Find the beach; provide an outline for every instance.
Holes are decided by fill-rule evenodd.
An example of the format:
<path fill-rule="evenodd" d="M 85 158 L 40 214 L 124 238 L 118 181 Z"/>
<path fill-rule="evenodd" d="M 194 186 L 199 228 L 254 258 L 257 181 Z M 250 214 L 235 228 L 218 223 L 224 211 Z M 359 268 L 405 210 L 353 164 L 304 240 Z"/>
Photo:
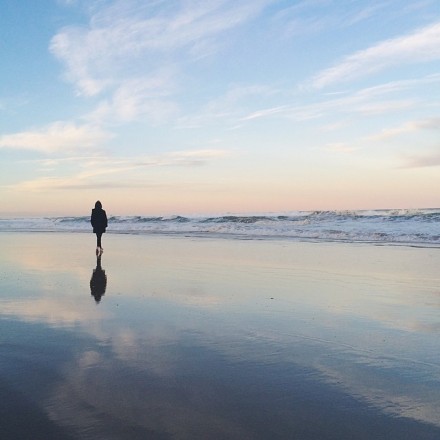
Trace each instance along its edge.
<path fill-rule="evenodd" d="M 419 439 L 440 439 L 440 248 L 433 246 L 386 245 L 362 243 L 306 242 L 292 240 L 177 236 L 146 234 L 104 234 L 103 241 L 104 253 L 99 260 L 95 254 L 95 236 L 84 232 L 0 232 L 0 439 L 320 439 Z"/>

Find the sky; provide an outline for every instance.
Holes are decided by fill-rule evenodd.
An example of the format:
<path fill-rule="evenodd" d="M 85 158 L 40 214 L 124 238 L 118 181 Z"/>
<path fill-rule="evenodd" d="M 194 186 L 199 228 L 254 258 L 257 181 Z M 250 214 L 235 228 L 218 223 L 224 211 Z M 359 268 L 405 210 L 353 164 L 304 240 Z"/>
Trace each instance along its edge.
<path fill-rule="evenodd" d="M 436 0 L 55 0 L 24 1 L 2 0 L 0 14 L 0 216 L 59 215 L 87 215 L 98 198 L 111 215 L 150 215 L 281 212 L 300 210 L 409 209 L 440 207 L 440 2 Z"/>

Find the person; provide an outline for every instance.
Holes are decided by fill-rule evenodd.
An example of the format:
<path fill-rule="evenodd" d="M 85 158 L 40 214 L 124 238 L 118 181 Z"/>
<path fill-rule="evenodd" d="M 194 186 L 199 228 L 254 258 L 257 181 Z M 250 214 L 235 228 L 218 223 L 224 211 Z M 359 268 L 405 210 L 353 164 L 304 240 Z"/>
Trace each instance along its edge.
<path fill-rule="evenodd" d="M 102 254 L 103 250 L 101 242 L 101 238 L 103 233 L 105 233 L 108 223 L 106 212 L 102 209 L 102 205 L 100 201 L 96 201 L 94 210 L 92 208 L 91 219 L 91 224 L 93 228 L 93 232 L 96 234 L 97 240 L 97 245 L 96 254 Z"/>

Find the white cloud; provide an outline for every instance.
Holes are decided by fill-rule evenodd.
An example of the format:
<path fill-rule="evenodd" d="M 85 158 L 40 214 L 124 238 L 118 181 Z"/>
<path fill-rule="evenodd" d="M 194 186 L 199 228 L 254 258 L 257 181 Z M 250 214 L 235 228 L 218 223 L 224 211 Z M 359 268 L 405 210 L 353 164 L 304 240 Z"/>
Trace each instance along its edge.
<path fill-rule="evenodd" d="M 93 14 L 87 28 L 77 26 L 66 27 L 53 37 L 50 48 L 53 54 L 66 65 L 66 78 L 76 86 L 79 93 L 89 96 L 98 94 L 108 87 L 118 82 L 118 78 L 134 70 L 147 73 L 164 61 L 161 55 L 176 51 L 190 53 L 195 50 L 198 54 L 202 46 L 206 52 L 206 46 L 211 38 L 217 38 L 219 34 L 238 26 L 255 17 L 270 0 L 248 0 L 237 2 L 231 0 L 171 2 L 167 6 L 159 9 L 138 0 L 124 2 L 117 1 Z"/>
<path fill-rule="evenodd" d="M 355 53 L 347 57 L 338 64 L 321 72 L 311 80 L 310 85 L 314 88 L 320 89 L 333 84 L 351 80 L 357 78 L 372 74 L 393 66 L 418 63 L 440 59 L 440 23 L 435 23 L 411 34 L 385 41 L 369 48 Z"/>
<path fill-rule="evenodd" d="M 136 120 L 143 117 L 147 117 L 152 123 L 161 122 L 177 112 L 177 106 L 169 97 L 172 93 L 174 89 L 173 73 L 169 71 L 161 71 L 156 74 L 148 78 L 138 78 L 125 80 L 121 84 L 115 91 L 111 98 L 100 102 L 96 109 L 84 118 L 95 123 L 118 122 L 128 122 Z"/>
<path fill-rule="evenodd" d="M 71 152 L 75 150 L 88 149 L 93 148 L 105 141 L 109 139 L 111 135 L 100 128 L 92 125 L 76 125 L 76 123 L 57 121 L 44 128 L 0 136 L 0 148 L 5 148 L 25 150 L 35 150 L 43 153 L 64 152 Z"/>

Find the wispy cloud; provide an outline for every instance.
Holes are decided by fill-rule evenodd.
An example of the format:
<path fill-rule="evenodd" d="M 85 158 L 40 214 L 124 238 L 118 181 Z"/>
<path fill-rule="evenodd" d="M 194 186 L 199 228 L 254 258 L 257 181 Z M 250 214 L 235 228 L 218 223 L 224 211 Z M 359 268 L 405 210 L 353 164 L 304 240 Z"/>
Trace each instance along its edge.
<path fill-rule="evenodd" d="M 133 188 L 157 186 L 144 172 L 145 168 L 170 167 L 195 167 L 202 166 L 229 156 L 230 151 L 219 149 L 203 149 L 199 150 L 176 151 L 154 156 L 124 157 L 78 157 L 75 162 L 71 157 L 68 161 L 70 167 L 77 169 L 66 176 L 63 172 L 63 177 L 54 175 L 50 176 L 46 175 L 39 178 L 23 181 L 9 187 L 19 191 L 36 191 L 99 188 Z M 64 159 L 51 161 L 49 165 L 61 165 Z M 49 164 L 45 161 L 35 161 L 44 168 Z"/>
<path fill-rule="evenodd" d="M 364 50 L 355 53 L 347 57 L 334 66 L 325 70 L 318 74 L 310 81 L 309 85 L 313 88 L 320 89 L 334 84 L 343 82 L 366 76 L 397 65 L 420 63 L 440 59 L 440 23 L 438 22 L 407 35 L 387 40 Z"/>
<path fill-rule="evenodd" d="M 4 148 L 26 150 L 32 150 L 47 154 L 55 152 L 68 153 L 77 150 L 81 150 L 93 148 L 111 138 L 111 134 L 96 126 L 90 125 L 78 125 L 74 123 L 58 121 L 51 124 L 43 128 L 0 136 L 0 148 Z"/>
<path fill-rule="evenodd" d="M 249 114 L 242 118 L 243 121 L 251 120 L 256 119 L 263 118 L 271 116 L 280 114 L 282 115 L 286 115 L 286 113 L 291 113 L 295 108 L 297 109 L 300 107 L 294 107 L 290 105 L 280 105 L 282 106 L 277 106 L 275 107 L 258 110 Z"/>
<path fill-rule="evenodd" d="M 412 168 L 435 167 L 440 166 L 440 154 L 439 150 L 440 144 L 437 145 L 437 149 L 430 147 L 426 147 L 426 141 L 421 141 L 424 137 L 421 132 L 440 132 L 440 117 L 432 117 L 423 119 L 408 121 L 398 126 L 386 129 L 377 134 L 366 137 L 364 140 L 370 142 L 380 142 L 387 141 L 394 138 L 398 138 L 399 142 L 403 139 L 407 144 L 409 139 L 417 138 L 417 148 L 415 153 L 399 153 L 400 168 Z M 422 145 L 425 144 L 424 148 L 425 152 L 421 152 Z M 411 134 L 415 134 L 415 137 L 410 137 Z"/>
<path fill-rule="evenodd" d="M 369 137 L 368 140 L 378 141 L 387 139 L 405 134 L 422 130 L 438 130 L 440 133 L 440 117 L 434 117 L 426 119 L 423 120 L 409 121 L 397 127 L 387 129 L 382 131 L 378 134 Z"/>
<path fill-rule="evenodd" d="M 188 166 L 203 165 L 211 161 L 220 159 L 228 156 L 231 154 L 228 151 L 219 149 L 205 149 L 203 150 L 199 150 L 176 152 L 172 152 L 167 154 L 163 157 L 162 161 L 159 161 L 159 164 L 168 166 L 171 165 L 173 166 L 178 165 Z"/>
<path fill-rule="evenodd" d="M 172 73 L 168 71 L 161 71 L 149 77 L 128 79 L 120 84 L 116 89 L 111 97 L 101 101 L 95 109 L 83 118 L 96 124 L 117 123 L 123 123 L 137 120 L 140 118 L 146 118 L 153 123 L 158 123 L 163 121 L 177 113 L 177 106 L 170 97 L 174 89 L 174 83 Z"/>
<path fill-rule="evenodd" d="M 252 85 L 238 86 L 239 85 L 230 87 L 225 94 L 209 101 L 197 114 L 178 118 L 177 128 L 197 128 L 203 126 L 208 123 L 217 122 L 228 120 L 234 124 L 241 119 L 243 114 L 257 102 L 259 102 L 278 93 L 276 89 L 263 85 Z"/>
<path fill-rule="evenodd" d="M 379 114 L 395 109 L 399 109 L 411 106 L 412 102 L 408 100 L 404 101 L 399 100 L 391 101 L 387 101 L 377 100 L 377 96 L 373 96 L 365 89 L 344 97 L 326 100 L 311 104 L 297 105 L 284 105 L 258 110 L 247 115 L 242 118 L 243 122 L 263 118 L 275 117 L 291 119 L 297 121 L 302 121 L 316 119 L 335 112 L 343 113 Z"/>
<path fill-rule="evenodd" d="M 296 104 L 297 105 L 283 104 L 272 107 L 262 108 L 242 116 L 242 121 L 248 121 L 263 118 L 286 118 L 298 121 L 302 121 L 319 118 L 329 114 L 339 113 L 346 114 L 350 114 L 357 113 L 365 115 L 376 115 L 410 108 L 417 103 L 415 99 L 406 98 L 402 100 L 400 97 L 403 91 L 417 90 L 418 86 L 435 85 L 440 84 L 440 75 L 430 75 L 423 78 L 412 80 L 408 80 L 394 81 L 379 85 L 365 88 L 352 92 L 345 92 L 334 94 L 329 94 L 330 99 L 324 99 L 314 103 Z M 394 99 L 390 99 L 393 95 L 398 96 Z"/>
<path fill-rule="evenodd" d="M 436 167 L 440 166 L 440 152 L 434 152 L 421 155 L 407 155 L 403 157 L 403 163 L 402 168 L 417 168 L 432 167 Z"/>
<path fill-rule="evenodd" d="M 396 99 L 394 100 L 385 100 L 378 102 L 376 102 L 361 104 L 357 107 L 356 111 L 364 115 L 378 115 L 393 112 L 400 112 L 406 109 L 410 109 L 414 107 L 416 103 L 416 101 L 412 99 Z"/>
<path fill-rule="evenodd" d="M 273 20 L 275 25 L 281 32 L 286 37 L 310 35 L 339 29 L 353 26 L 372 18 L 388 6 L 387 1 L 380 4 L 371 5 L 367 4 L 355 5 L 338 5 L 337 2 L 326 0 L 309 0 L 297 2 L 293 5 L 281 9 L 274 15 Z"/>
<path fill-rule="evenodd" d="M 79 93 L 89 96 L 98 94 L 108 87 L 118 83 L 118 79 L 131 71 L 136 70 L 136 76 L 141 72 L 148 72 L 166 62 L 161 56 L 179 51 L 178 56 L 191 55 L 192 50 L 198 53 L 201 45 L 207 45 L 211 39 L 216 38 L 221 34 L 246 22 L 255 17 L 270 0 L 248 0 L 237 2 L 231 0 L 209 1 L 202 2 L 194 0 L 183 2 L 171 2 L 162 8 L 156 8 L 154 3 L 147 3 L 137 0 L 116 1 L 92 14 L 88 27 L 73 26 L 64 28 L 52 39 L 50 48 L 53 54 L 65 64 L 67 80 L 74 83 Z"/>

